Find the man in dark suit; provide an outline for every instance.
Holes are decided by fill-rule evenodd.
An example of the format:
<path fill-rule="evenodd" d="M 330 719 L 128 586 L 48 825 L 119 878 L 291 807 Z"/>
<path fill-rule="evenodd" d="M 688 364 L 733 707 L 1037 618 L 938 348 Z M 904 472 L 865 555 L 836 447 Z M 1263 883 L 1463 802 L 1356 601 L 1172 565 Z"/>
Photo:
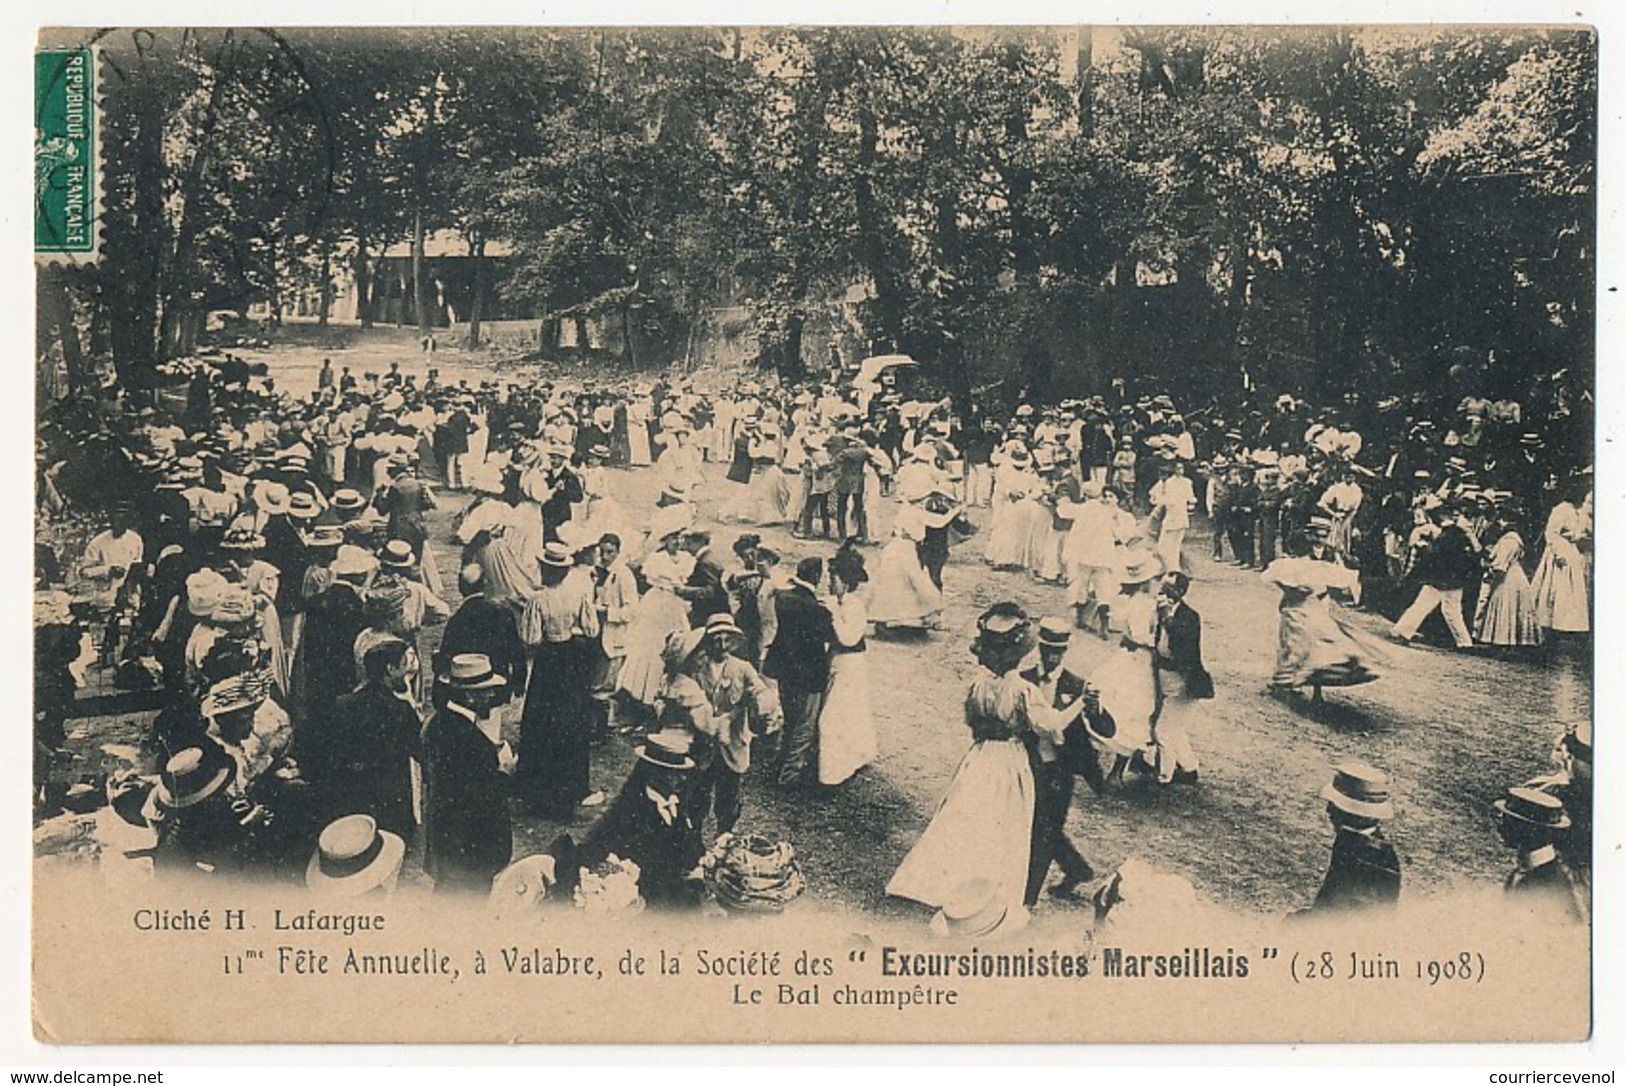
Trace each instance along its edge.
<path fill-rule="evenodd" d="M 1078 886 L 1094 878 L 1094 870 L 1067 835 L 1065 824 L 1071 808 L 1075 785 L 1074 774 L 1084 775 L 1098 792 L 1103 788 L 1098 758 L 1081 721 L 1085 684 L 1083 679 L 1062 665 L 1070 640 L 1070 626 L 1061 620 L 1046 618 L 1040 623 L 1036 661 L 1019 675 L 1038 689 L 1050 708 L 1076 714 L 1064 735 L 1065 742 L 1057 746 L 1045 733 L 1033 731 L 1025 736 L 1035 780 L 1035 800 L 1031 855 L 1024 904 L 1033 906 L 1052 863 L 1060 866 L 1063 878 L 1049 889 L 1056 896 L 1073 896 Z"/>
<path fill-rule="evenodd" d="M 434 669 L 437 674 L 443 674 L 454 656 L 469 653 L 484 655 L 490 660 L 494 671 L 507 680 L 510 692 L 517 693 L 523 690 L 526 678 L 528 655 L 518 630 L 517 618 L 512 609 L 489 599 L 484 592 L 484 572 L 480 565 L 470 562 L 459 574 L 459 587 L 462 603 L 446 624 L 440 646 L 435 655 Z"/>
<path fill-rule="evenodd" d="M 731 614 L 731 598 L 725 583 L 723 567 L 711 549 L 711 533 L 702 529 L 685 533 L 682 546 L 695 559 L 695 565 L 685 584 L 675 590 L 677 595 L 689 603 L 689 625 L 694 628 L 704 627 L 708 619 L 715 614 Z"/>
<path fill-rule="evenodd" d="M 1396 904 L 1400 893 L 1400 862 L 1392 845 L 1382 837 L 1381 822 L 1393 816 L 1387 774 L 1364 763 L 1348 762 L 1337 766 L 1332 780 L 1321 793 L 1327 801 L 1327 815 L 1336 833 L 1330 864 L 1312 907 L 1314 912 L 1343 911 Z"/>
<path fill-rule="evenodd" d="M 790 787 L 799 785 L 816 772 L 817 725 L 830 672 L 830 650 L 836 639 L 831 613 L 817 597 L 817 586 L 823 578 L 823 559 L 811 556 L 800 561 L 790 585 L 776 594 L 777 632 L 764 660 L 764 673 L 778 682 L 785 721 L 784 735 L 777 776 L 780 785 Z"/>
<path fill-rule="evenodd" d="M 548 465 L 544 477 L 551 494 L 541 505 L 545 539 L 549 542 L 559 542 L 558 532 L 560 525 L 572 519 L 572 506 L 585 501 L 585 491 L 581 479 L 569 462 L 574 450 L 569 445 L 555 444 L 547 449 Z"/>
<path fill-rule="evenodd" d="M 1204 666 L 1201 653 L 1201 616 L 1185 600 L 1190 578 L 1177 571 L 1168 574 L 1161 585 L 1159 598 L 1160 632 L 1157 660 L 1161 692 L 1153 727 L 1160 783 L 1197 783 L 1199 766 L 1195 750 L 1190 743 L 1188 731 L 1195 701 L 1214 697 L 1213 680 Z"/>
<path fill-rule="evenodd" d="M 507 802 L 509 780 L 518 758 L 503 738 L 495 709 L 509 698 L 507 684 L 484 656 L 469 654 L 452 657 L 446 673 L 439 678 L 442 706 L 423 731 L 426 841 L 425 870 L 435 881 L 436 892 L 488 895 L 494 875 L 509 863 L 512 849 L 512 824 Z"/>
<path fill-rule="evenodd" d="M 337 700 L 323 727 L 304 748 L 301 770 L 316 789 L 323 824 L 352 813 L 372 815 L 379 827 L 410 842 L 416 829 L 412 795 L 411 763 L 418 755 L 421 720 L 406 698 L 409 651 L 406 642 L 392 638 L 373 647 L 364 657 L 365 685 Z"/>

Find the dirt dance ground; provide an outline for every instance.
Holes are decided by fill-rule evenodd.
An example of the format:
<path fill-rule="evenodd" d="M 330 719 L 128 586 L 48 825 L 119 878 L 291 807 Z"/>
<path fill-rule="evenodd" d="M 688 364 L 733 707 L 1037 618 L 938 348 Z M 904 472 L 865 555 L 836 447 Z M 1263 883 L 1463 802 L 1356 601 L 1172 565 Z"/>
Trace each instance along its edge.
<path fill-rule="evenodd" d="M 1200 784 L 1169 789 L 1131 782 L 1097 797 L 1080 783 L 1068 829 L 1101 876 L 1132 855 L 1189 878 L 1206 899 L 1243 911 L 1277 915 L 1308 904 L 1324 870 L 1330 837 L 1319 792 L 1336 760 L 1355 755 L 1389 771 L 1399 811 L 1388 832 L 1403 860 L 1406 897 L 1494 886 L 1509 868 L 1510 857 L 1493 832 L 1487 813 L 1502 788 L 1545 770 L 1552 742 L 1563 721 L 1588 718 L 1591 708 L 1589 648 L 1563 647 L 1538 659 L 1510 660 L 1422 647 L 1389 646 L 1391 664 L 1378 682 L 1328 693 L 1322 707 L 1271 695 L 1265 688 L 1274 663 L 1277 594 L 1253 572 L 1209 560 L 1210 538 L 1199 523 L 1186 542 L 1195 578 L 1188 601 L 1204 616 L 1204 652 L 1218 691 L 1191 735 L 1202 761 Z M 993 601 L 1014 599 L 1035 615 L 1067 613 L 1063 588 L 1039 583 L 1026 573 L 996 572 L 980 560 L 980 536 L 956 548 L 944 575 L 948 608 L 942 630 L 921 641 L 869 640 L 869 660 L 881 757 L 845 785 L 822 796 L 788 795 L 751 776 L 740 828 L 794 843 L 814 897 L 863 911 L 912 916 L 918 907 L 885 898 L 883 886 L 926 823 L 970 741 L 960 703 L 976 668 L 967 649 L 976 616 Z M 834 543 L 793 540 L 785 528 L 717 524 L 714 515 L 732 485 L 712 463 L 699 512 L 723 554 L 742 530 L 757 530 L 786 560 L 833 552 Z M 87 753 L 103 742 L 130 741 L 151 714 L 85 716 L 69 723 L 73 747 Z M 569 827 L 516 812 L 515 856 L 541 850 L 562 828 L 580 832 L 598 813 L 583 809 Z M 631 740 L 616 737 L 595 748 L 592 784 L 613 794 L 632 764 Z M 458 555 L 450 524 L 469 496 L 444 493 L 431 525 L 440 568 L 454 582 Z M 313 384 L 320 348 L 265 352 L 281 384 L 295 391 Z M 611 471 L 616 498 L 635 516 L 654 508 L 653 471 Z M 391 342 L 386 351 L 333 351 L 335 363 L 382 370 L 391 357 L 404 357 L 407 372 L 422 372 L 426 361 Z M 1086 677 L 1105 655 L 1105 642 L 1077 633 L 1068 664 Z M 458 352 L 440 352 L 443 373 L 476 372 Z M 887 500 L 870 531 L 885 539 L 896 505 Z M 1379 637 L 1388 624 L 1376 615 L 1356 614 L 1354 622 Z M 986 510 L 974 510 L 972 521 L 985 525 Z M 421 880 L 409 859 L 407 881 Z M 429 630 L 426 659 L 439 634 Z M 1063 901 L 1044 908 L 1082 908 Z M 866 549 L 872 567 L 879 548 Z"/>

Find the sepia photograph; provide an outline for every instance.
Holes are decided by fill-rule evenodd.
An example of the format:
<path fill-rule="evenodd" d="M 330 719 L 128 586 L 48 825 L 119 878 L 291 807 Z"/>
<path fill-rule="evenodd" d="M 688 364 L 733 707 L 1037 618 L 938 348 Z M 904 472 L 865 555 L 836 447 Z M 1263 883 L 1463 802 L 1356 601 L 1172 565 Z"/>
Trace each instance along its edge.
<path fill-rule="evenodd" d="M 288 1042 L 1579 1042 L 1592 1035 L 1594 509 L 1598 295 L 1598 34 L 1575 25 L 533 26 L 43 29 L 34 50 L 32 1033 L 45 1044 Z M 91 955 L 117 984 L 84 983 Z"/>

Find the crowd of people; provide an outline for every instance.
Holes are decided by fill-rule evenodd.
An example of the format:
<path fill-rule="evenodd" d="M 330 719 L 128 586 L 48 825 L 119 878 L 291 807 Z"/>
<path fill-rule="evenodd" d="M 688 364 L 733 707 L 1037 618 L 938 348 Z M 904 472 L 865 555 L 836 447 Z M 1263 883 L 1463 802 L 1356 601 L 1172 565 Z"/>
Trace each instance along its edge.
<path fill-rule="evenodd" d="M 110 809 L 150 834 L 153 869 L 302 880 L 319 893 L 354 894 L 392 888 L 413 847 L 438 892 L 690 906 L 724 895 L 733 907 L 779 907 L 801 887 L 788 844 L 744 836 L 747 779 L 800 795 L 839 789 L 880 756 L 866 653 L 870 636 L 898 639 L 922 654 L 943 643 L 943 571 L 954 554 L 1055 585 L 1053 614 L 1038 617 L 1010 601 L 985 610 L 971 651 L 982 669 L 964 700 L 972 742 L 931 822 L 889 882 L 887 893 L 931 905 L 956 932 L 970 914 L 1009 924 L 1035 905 L 1055 865 L 1054 895 L 1076 896 L 1096 873 L 1065 830 L 1076 786 L 1200 788 L 1200 761 L 1190 733 L 1217 681 L 1205 665 L 1189 529 L 1206 522 L 1213 560 L 1250 568 L 1281 594 L 1275 689 L 1284 696 L 1380 680 L 1392 654 L 1348 617 L 1359 604 L 1391 616 L 1394 643 L 1417 639 L 1435 609 L 1454 647 L 1530 654 L 1584 639 L 1590 627 L 1590 467 L 1564 436 L 1585 426 L 1588 400 L 1560 382 L 1541 383 L 1533 402 L 1386 400 L 1314 408 L 1290 395 L 1179 407 L 1171 395 L 1127 390 L 993 412 L 980 400 L 905 398 L 892 377 L 793 384 L 753 379 L 704 394 L 689 375 L 645 381 L 441 380 L 438 370 L 355 374 L 326 363 L 311 394 L 295 398 L 242 367 L 199 368 L 175 406 L 117 394 L 55 408 L 40 424 L 39 519 L 48 529 L 91 516 L 97 530 L 64 555 L 43 535 L 36 552 L 36 808 L 43 817 L 76 801 L 51 772 L 78 689 L 94 665 L 162 698 L 138 757 L 106 783 Z M 1582 916 L 1589 859 L 1589 724 L 1564 731 L 1556 774 L 1510 789 L 1495 808 L 1501 835 L 1520 857 L 1509 890 L 1556 890 Z M 1379 828 L 1391 807 L 1381 769 L 1340 765 L 1325 793 L 1337 843 L 1315 910 L 1397 899 L 1400 862 Z M 619 735 L 635 744 L 634 769 L 615 789 L 595 786 L 594 745 Z M 545 853 L 513 856 L 514 812 L 561 824 Z M 651 472 L 660 499 L 649 517 L 622 505 L 627 472 Z M 1103 639 L 1107 653 L 1086 677 L 1065 666 L 1078 636 Z M 787 528 L 799 556 L 774 550 L 762 530 Z M 602 808 L 576 841 L 563 825 Z"/>

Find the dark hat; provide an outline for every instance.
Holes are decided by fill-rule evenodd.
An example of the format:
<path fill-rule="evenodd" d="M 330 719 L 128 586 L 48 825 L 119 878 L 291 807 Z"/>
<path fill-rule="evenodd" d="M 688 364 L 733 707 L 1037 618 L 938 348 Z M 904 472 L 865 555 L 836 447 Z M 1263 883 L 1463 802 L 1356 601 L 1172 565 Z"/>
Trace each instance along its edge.
<path fill-rule="evenodd" d="M 733 550 L 737 553 L 741 553 L 745 550 L 759 548 L 762 540 L 760 535 L 754 532 L 742 534 L 733 545 Z"/>
<path fill-rule="evenodd" d="M 1348 761 L 1336 766 L 1332 780 L 1322 789 L 1321 796 L 1335 807 L 1349 814 L 1370 819 L 1390 819 L 1394 814 L 1387 773 L 1362 762 Z"/>
<path fill-rule="evenodd" d="M 159 804 L 173 810 L 184 809 L 206 800 L 226 784 L 232 772 L 224 757 L 210 758 L 203 748 L 193 747 L 181 750 L 169 759 L 162 771 L 159 798 Z"/>
<path fill-rule="evenodd" d="M 1571 821 L 1561 801 L 1555 796 L 1529 787 L 1515 786 L 1507 789 L 1505 795 L 1492 804 L 1499 817 L 1514 819 L 1555 831 L 1569 829 Z"/>
<path fill-rule="evenodd" d="M 398 871 L 405 854 L 405 842 L 400 836 L 381 830 L 372 815 L 352 814 L 330 823 L 319 836 L 317 847 L 307 866 L 306 883 L 311 890 L 329 897 L 351 897 L 365 893 L 383 884 Z"/>
<path fill-rule="evenodd" d="M 635 748 L 635 754 L 641 760 L 657 767 L 671 770 L 684 771 L 695 769 L 696 764 L 689 754 L 693 742 L 688 733 L 679 730 L 667 729 L 650 734 L 643 744 Z"/>

